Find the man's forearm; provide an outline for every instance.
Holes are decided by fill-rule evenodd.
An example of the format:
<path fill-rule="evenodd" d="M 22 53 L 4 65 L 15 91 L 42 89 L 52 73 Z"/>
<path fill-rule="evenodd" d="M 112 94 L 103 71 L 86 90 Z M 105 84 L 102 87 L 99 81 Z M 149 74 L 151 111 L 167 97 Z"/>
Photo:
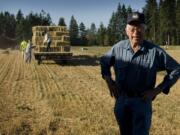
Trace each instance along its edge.
<path fill-rule="evenodd" d="M 160 94 L 162 91 L 162 89 L 161 88 L 157 86 L 158 87 L 154 88 L 154 90 L 156 93 L 156 95 Z"/>

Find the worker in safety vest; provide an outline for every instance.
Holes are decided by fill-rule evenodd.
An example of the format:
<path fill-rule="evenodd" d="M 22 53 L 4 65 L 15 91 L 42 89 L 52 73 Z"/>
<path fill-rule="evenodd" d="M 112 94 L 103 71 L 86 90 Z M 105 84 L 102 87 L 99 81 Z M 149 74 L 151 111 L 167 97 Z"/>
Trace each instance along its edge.
<path fill-rule="evenodd" d="M 23 40 L 20 45 L 20 50 L 22 54 L 23 60 L 25 56 L 25 51 L 27 46 L 27 42 L 24 40 Z"/>

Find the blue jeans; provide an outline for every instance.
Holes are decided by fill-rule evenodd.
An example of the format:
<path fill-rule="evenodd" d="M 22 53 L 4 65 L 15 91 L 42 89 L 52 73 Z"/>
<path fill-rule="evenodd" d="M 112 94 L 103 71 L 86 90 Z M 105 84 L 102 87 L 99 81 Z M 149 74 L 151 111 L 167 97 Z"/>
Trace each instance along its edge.
<path fill-rule="evenodd" d="M 149 135 L 150 125 L 151 127 L 152 109 L 152 101 L 150 100 L 142 100 L 141 98 L 137 97 L 129 98 L 131 97 L 120 96 L 116 101 L 114 109 L 115 116 L 118 123 L 120 129 L 121 135 Z"/>

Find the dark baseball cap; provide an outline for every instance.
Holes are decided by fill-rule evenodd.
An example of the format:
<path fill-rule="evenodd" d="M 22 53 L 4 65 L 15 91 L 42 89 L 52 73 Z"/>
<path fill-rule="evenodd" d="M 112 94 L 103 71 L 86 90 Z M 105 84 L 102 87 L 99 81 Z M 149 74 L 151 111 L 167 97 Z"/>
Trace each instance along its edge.
<path fill-rule="evenodd" d="M 145 24 L 145 18 L 143 13 L 135 12 L 131 12 L 133 13 L 128 14 L 127 20 L 127 24 L 135 24 L 133 23 Z"/>

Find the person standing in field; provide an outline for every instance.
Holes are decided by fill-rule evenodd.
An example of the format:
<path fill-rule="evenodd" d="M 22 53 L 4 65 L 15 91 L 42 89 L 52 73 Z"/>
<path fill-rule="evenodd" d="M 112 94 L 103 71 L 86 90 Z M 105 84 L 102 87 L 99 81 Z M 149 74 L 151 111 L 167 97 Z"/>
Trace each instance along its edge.
<path fill-rule="evenodd" d="M 28 40 L 28 42 L 25 52 L 26 55 L 25 60 L 26 63 L 30 63 L 31 62 L 32 54 L 32 48 L 33 48 L 31 40 Z"/>
<path fill-rule="evenodd" d="M 25 59 L 25 51 L 27 46 L 27 42 L 24 40 L 23 40 L 20 45 L 20 50 L 22 54 L 23 59 Z"/>
<path fill-rule="evenodd" d="M 50 51 L 51 39 L 49 34 L 46 30 L 45 32 L 44 41 L 43 41 L 45 46 L 46 44 L 47 46 L 46 50 L 47 52 Z"/>
<path fill-rule="evenodd" d="M 158 94 L 163 93 L 168 94 L 171 88 L 180 77 L 180 65 L 169 55 L 160 47 L 148 41 L 144 40 L 145 31 L 146 27 L 144 14 L 138 12 L 134 12 L 129 14 L 127 20 L 127 24 L 125 29 L 128 39 L 119 42 L 112 47 L 106 54 L 102 56 L 100 61 L 101 67 L 101 71 L 103 79 L 105 80 L 110 91 L 111 96 L 115 98 L 115 103 L 114 112 L 117 122 L 119 126 L 121 135 L 148 135 L 150 130 L 152 115 L 152 102 Z M 163 81 L 155 87 L 157 71 L 165 70 L 168 73 L 165 76 Z M 114 67 L 115 75 L 115 80 L 112 79 L 110 69 L 112 65 Z"/>

